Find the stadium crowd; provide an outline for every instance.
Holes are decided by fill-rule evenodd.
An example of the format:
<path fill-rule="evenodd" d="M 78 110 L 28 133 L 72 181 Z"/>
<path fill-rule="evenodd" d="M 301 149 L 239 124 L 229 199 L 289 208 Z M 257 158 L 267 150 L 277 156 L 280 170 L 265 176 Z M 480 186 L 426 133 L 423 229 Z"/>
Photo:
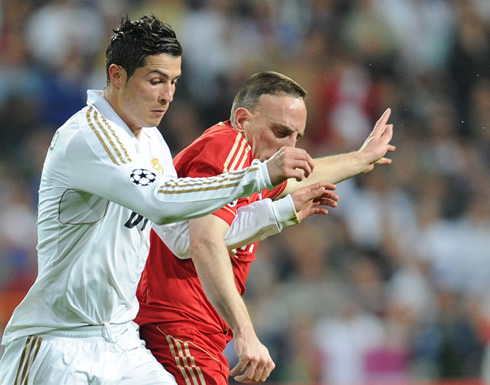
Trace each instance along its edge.
<path fill-rule="evenodd" d="M 246 297 L 258 335 L 269 349 L 277 367 L 269 379 L 278 382 L 324 382 L 332 385 L 399 382 L 409 379 L 490 378 L 490 2 L 483 0 L 110 0 L 4 0 L 0 4 L 0 123 L 3 135 L 0 146 L 0 293 L 26 292 L 36 276 L 36 242 L 37 190 L 44 156 L 55 129 L 85 103 L 85 88 L 101 88 L 105 83 L 104 46 L 122 14 L 134 17 L 152 13 L 173 26 L 183 46 L 183 75 L 177 86 L 176 97 L 161 127 L 174 155 L 215 121 L 227 119 L 234 94 L 246 77 L 260 70 L 277 70 L 295 79 L 309 91 L 307 133 L 299 144 L 313 155 L 357 150 L 383 109 L 390 106 L 395 130 L 393 164 L 338 184 L 339 204 L 326 218 L 310 218 L 294 229 L 262 242 L 251 271 Z"/>

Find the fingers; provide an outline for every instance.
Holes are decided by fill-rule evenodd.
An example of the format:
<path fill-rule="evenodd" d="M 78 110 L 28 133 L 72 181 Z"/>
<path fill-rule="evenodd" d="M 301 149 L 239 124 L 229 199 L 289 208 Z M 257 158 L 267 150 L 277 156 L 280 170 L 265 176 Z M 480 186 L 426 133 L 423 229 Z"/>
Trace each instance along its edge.
<path fill-rule="evenodd" d="M 293 170 L 294 175 L 289 176 L 296 178 L 296 180 L 300 181 L 308 177 L 311 173 L 314 167 L 314 163 L 312 158 L 304 149 L 289 147 L 284 147 L 279 151 L 283 151 L 284 165 L 286 170 L 290 169 Z"/>
<path fill-rule="evenodd" d="M 385 126 L 384 130 L 381 135 L 381 138 L 387 143 L 389 143 L 391 140 L 393 136 L 393 125 L 391 124 L 389 124 Z"/>
<path fill-rule="evenodd" d="M 335 192 L 331 191 L 336 189 L 336 185 L 330 184 L 322 184 L 318 183 L 319 187 L 315 185 L 312 186 L 314 194 L 312 198 L 315 201 L 320 202 L 322 205 L 328 202 L 331 207 L 336 207 L 329 203 L 334 203 L 339 200 L 339 196 Z"/>
<path fill-rule="evenodd" d="M 304 155 L 306 159 L 307 163 L 307 170 L 305 170 L 305 176 L 307 177 L 310 175 L 314 168 L 314 162 L 312 157 L 304 150 Z"/>
<path fill-rule="evenodd" d="M 319 182 L 303 188 L 306 189 L 310 189 L 313 194 L 318 195 L 324 194 L 327 193 L 331 193 L 334 195 L 333 191 L 336 190 L 336 185 L 334 184 Z"/>
<path fill-rule="evenodd" d="M 388 165 L 392 164 L 392 160 L 390 158 L 386 158 L 384 157 L 375 162 L 375 164 L 382 165 Z"/>
<path fill-rule="evenodd" d="M 339 196 L 335 193 L 331 191 L 326 190 L 323 194 L 321 198 L 323 199 L 327 199 L 333 201 L 337 201 L 339 200 Z"/>
<path fill-rule="evenodd" d="M 290 178 L 294 178 L 299 182 L 308 177 L 311 173 L 312 169 L 307 162 L 303 162 L 299 161 L 294 168 L 291 168 L 291 172 L 292 172 L 289 176 Z"/>
<path fill-rule="evenodd" d="M 290 178 L 294 178 L 298 181 L 301 181 L 310 175 L 314 167 L 314 162 L 310 155 L 303 149 L 291 147 L 282 147 L 267 161 L 267 165 L 271 182 L 276 185 L 286 179 Z"/>
<path fill-rule="evenodd" d="M 313 211 L 313 214 L 318 215 L 328 215 L 328 210 L 322 207 L 317 207 L 319 208 L 315 208 L 311 211 Z"/>
<path fill-rule="evenodd" d="M 244 371 L 247 367 L 250 361 L 248 358 L 244 357 L 239 357 L 239 361 L 230 371 L 230 375 L 233 376 L 234 376 Z"/>
<path fill-rule="evenodd" d="M 336 190 L 336 186 L 335 184 L 325 183 L 321 183 L 321 187 L 322 186 L 327 190 Z"/>
<path fill-rule="evenodd" d="M 265 382 L 274 368 L 275 368 L 274 362 L 270 358 L 264 361 L 260 361 L 252 359 L 241 359 L 239 363 L 230 371 L 230 375 L 233 376 L 235 381 L 245 383 L 254 383 Z M 245 370 L 244 374 L 237 375 L 244 371 Z"/>
<path fill-rule="evenodd" d="M 293 163 L 289 167 L 294 170 L 295 175 L 291 175 L 290 177 L 294 177 L 298 182 L 306 178 L 310 175 L 312 171 L 314 166 L 313 164 L 313 160 L 310 155 L 305 152 L 304 154 L 304 158 L 298 158 L 291 161 Z M 288 167 L 286 164 L 286 168 Z"/>
<path fill-rule="evenodd" d="M 263 369 L 259 370 L 257 370 L 257 362 L 253 360 L 249 361 L 248 365 L 246 367 L 246 371 L 242 375 L 238 375 L 234 377 L 236 381 L 247 383 L 254 383 L 258 381 L 258 377 L 262 375 Z"/>
<path fill-rule="evenodd" d="M 325 206 L 326 205 L 332 207 L 336 207 L 336 203 L 339 199 L 339 196 L 331 190 L 337 187 L 334 185 L 330 185 L 316 184 L 311 187 L 311 191 L 304 196 L 304 204 L 311 200 L 314 204 L 314 206 L 321 205 Z M 326 190 L 326 186 L 330 188 L 330 190 Z"/>
<path fill-rule="evenodd" d="M 314 202 L 315 204 L 323 206 L 328 206 L 333 208 L 337 207 L 338 196 L 336 199 L 332 199 L 327 197 L 322 197 L 322 198 Z"/>
<path fill-rule="evenodd" d="M 377 132 L 383 130 L 391 114 L 391 109 L 389 108 L 387 108 L 383 114 L 381 116 L 376 123 L 373 131 Z"/>

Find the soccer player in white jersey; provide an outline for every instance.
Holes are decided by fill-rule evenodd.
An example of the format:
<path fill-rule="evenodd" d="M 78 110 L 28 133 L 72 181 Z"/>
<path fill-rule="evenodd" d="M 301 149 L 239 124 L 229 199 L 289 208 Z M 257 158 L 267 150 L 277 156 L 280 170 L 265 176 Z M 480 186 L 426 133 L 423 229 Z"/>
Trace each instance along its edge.
<path fill-rule="evenodd" d="M 88 91 L 87 106 L 72 116 L 54 135 L 44 164 L 39 194 L 38 241 L 38 277 L 21 304 L 17 307 L 5 330 L 2 342 L 7 347 L 0 363 L 0 385 L 89 384 L 175 384 L 174 379 L 153 357 L 139 338 L 137 327 L 133 320 L 138 310 L 138 303 L 135 296 L 136 288 L 148 254 L 150 223 L 162 224 L 208 214 L 237 198 L 272 187 L 287 178 L 302 179 L 310 174 L 314 162 L 304 150 L 283 148 L 267 162 L 254 161 L 249 168 L 209 178 L 177 178 L 168 146 L 156 127 L 160 122 L 173 98 L 177 81 L 181 74 L 181 47 L 172 29 L 154 17 L 144 17 L 135 21 L 124 18 L 112 38 L 106 53 L 107 85 L 103 91 Z"/>

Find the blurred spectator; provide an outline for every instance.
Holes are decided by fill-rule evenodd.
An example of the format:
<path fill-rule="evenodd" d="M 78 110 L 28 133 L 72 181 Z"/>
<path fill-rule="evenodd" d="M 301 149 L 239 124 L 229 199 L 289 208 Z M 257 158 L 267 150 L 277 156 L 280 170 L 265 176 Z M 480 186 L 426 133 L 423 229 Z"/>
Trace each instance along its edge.
<path fill-rule="evenodd" d="M 25 38 L 33 57 L 41 66 L 55 70 L 64 66 L 69 56 L 78 51 L 83 58 L 89 60 L 104 47 L 104 34 L 103 19 L 100 14 L 89 2 L 74 0 L 54 0 L 48 2 L 36 9 L 30 14 L 25 26 Z"/>
<path fill-rule="evenodd" d="M 321 382 L 327 384 L 347 385 L 364 383 L 368 378 L 364 360 L 367 352 L 380 345 L 384 338 L 383 326 L 380 320 L 362 309 L 362 305 L 347 293 L 343 299 L 341 308 L 331 316 L 320 319 L 313 332 L 322 356 L 322 369 Z"/>

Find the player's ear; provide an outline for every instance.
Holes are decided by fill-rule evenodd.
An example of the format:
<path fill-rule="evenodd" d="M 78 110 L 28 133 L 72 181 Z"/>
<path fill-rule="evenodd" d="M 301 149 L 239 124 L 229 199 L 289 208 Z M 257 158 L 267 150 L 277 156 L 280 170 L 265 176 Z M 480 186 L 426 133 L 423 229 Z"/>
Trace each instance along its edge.
<path fill-rule="evenodd" d="M 245 131 L 244 130 L 244 127 L 247 121 L 250 117 L 251 115 L 248 109 L 241 107 L 235 111 L 235 115 L 234 128 L 241 132 Z"/>
<path fill-rule="evenodd" d="M 109 68 L 109 74 L 110 84 L 111 84 L 116 88 L 121 88 L 126 82 L 126 72 L 122 66 L 115 64 L 111 64 Z"/>

